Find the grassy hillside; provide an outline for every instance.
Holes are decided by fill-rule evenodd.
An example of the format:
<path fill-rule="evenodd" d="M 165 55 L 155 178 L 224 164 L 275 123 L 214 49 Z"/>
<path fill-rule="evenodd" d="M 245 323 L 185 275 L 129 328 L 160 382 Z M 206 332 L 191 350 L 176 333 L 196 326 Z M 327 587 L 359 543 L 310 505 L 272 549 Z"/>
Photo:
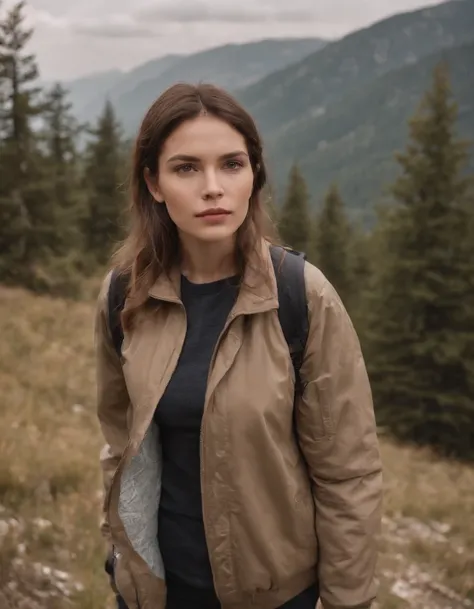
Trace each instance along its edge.
<path fill-rule="evenodd" d="M 310 55 L 297 64 L 274 73 L 239 93 L 239 97 L 252 113 L 265 134 L 275 134 L 286 131 L 293 122 L 319 114 L 344 97 L 356 87 L 361 88 L 369 84 L 377 77 L 418 60 L 441 49 L 473 40 L 474 34 L 474 2 L 470 0 L 460 0 L 413 12 L 400 14 L 348 35 L 342 39 L 326 45 L 320 52 Z"/>
<path fill-rule="evenodd" d="M 93 302 L 73 303 L 34 296 L 22 291 L 0 289 L 0 387 L 2 398 L 0 419 L 0 608 L 5 609 L 107 609 L 108 587 L 102 570 L 103 545 L 98 532 L 101 491 L 98 457 L 101 442 L 95 417 L 92 330 Z M 458 609 L 474 605 L 474 468 L 435 460 L 430 453 L 399 447 L 383 439 L 382 446 L 385 467 L 386 499 L 379 571 L 381 587 L 378 609 L 403 609 L 407 608 Z"/>
<path fill-rule="evenodd" d="M 283 186 L 292 162 L 297 160 L 304 174 L 314 198 L 319 203 L 332 181 L 338 181 L 342 195 L 353 214 L 366 221 L 372 216 L 374 204 L 384 197 L 385 186 L 393 181 L 398 170 L 393 151 L 404 149 L 409 135 L 408 123 L 426 90 L 431 87 L 433 70 L 439 61 L 444 61 L 449 67 L 453 93 L 459 107 L 458 133 L 462 137 L 474 141 L 474 39 L 472 43 L 437 52 L 412 65 L 391 72 L 375 80 L 368 86 L 354 90 L 317 117 L 304 119 L 289 128 L 283 135 L 267 138 L 273 166 L 278 168 L 275 177 L 276 186 Z"/>

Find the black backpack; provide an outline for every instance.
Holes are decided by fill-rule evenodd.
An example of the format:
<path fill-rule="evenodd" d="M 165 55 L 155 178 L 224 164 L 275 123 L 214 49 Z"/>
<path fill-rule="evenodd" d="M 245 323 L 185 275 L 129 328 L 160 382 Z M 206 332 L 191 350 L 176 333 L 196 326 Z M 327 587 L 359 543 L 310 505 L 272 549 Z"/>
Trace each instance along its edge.
<path fill-rule="evenodd" d="M 308 333 L 308 319 L 304 270 L 306 255 L 301 252 L 277 246 L 271 246 L 270 253 L 277 280 L 279 307 L 278 313 L 280 322 L 290 353 L 295 371 L 296 387 L 298 392 L 301 388 L 299 372 L 301 366 Z M 108 296 L 108 305 L 109 323 L 113 342 L 116 352 L 120 356 L 123 337 L 121 322 L 121 312 L 125 303 L 128 276 L 114 270 L 112 274 Z"/>

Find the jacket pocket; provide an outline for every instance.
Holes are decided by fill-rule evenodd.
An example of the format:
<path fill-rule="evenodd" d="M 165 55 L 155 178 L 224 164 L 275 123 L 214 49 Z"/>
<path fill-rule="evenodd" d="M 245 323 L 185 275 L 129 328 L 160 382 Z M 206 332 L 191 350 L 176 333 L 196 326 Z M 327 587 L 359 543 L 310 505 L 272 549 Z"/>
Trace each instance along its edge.
<path fill-rule="evenodd" d="M 308 433 L 313 441 L 323 440 L 334 436 L 334 423 L 331 408 L 329 392 L 325 385 L 324 379 L 317 381 L 312 381 L 306 384 L 301 400 L 298 417 L 298 423 L 306 434 Z"/>
<path fill-rule="evenodd" d="M 128 563 L 123 554 L 115 550 L 114 549 L 113 566 L 113 579 L 119 596 L 128 609 L 140 609 L 137 591 Z"/>

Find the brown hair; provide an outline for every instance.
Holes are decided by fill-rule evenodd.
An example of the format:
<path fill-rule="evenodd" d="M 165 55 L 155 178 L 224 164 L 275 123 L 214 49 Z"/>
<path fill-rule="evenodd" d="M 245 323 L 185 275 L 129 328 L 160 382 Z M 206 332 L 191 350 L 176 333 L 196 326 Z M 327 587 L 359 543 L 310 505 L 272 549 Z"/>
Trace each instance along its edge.
<path fill-rule="evenodd" d="M 166 209 L 166 205 L 158 205 L 148 190 L 144 177 L 145 168 L 155 176 L 158 169 L 158 161 L 164 142 L 176 128 L 184 122 L 197 117 L 205 112 L 223 120 L 243 135 L 245 139 L 254 176 L 253 188 L 247 216 L 237 233 L 237 244 L 236 259 L 238 270 L 242 274 L 251 254 L 255 255 L 258 243 L 271 232 L 271 224 L 261 201 L 261 193 L 266 183 L 266 171 L 262 154 L 262 143 L 253 119 L 227 91 L 209 84 L 176 84 L 167 89 L 153 104 L 145 115 L 135 142 L 131 178 L 131 193 L 129 211 L 131 224 L 126 238 L 112 258 L 113 263 L 121 273 L 129 273 L 128 299 L 123 312 L 124 327 L 130 327 L 136 312 L 148 301 L 148 291 L 160 274 L 169 272 L 179 259 L 180 252 L 178 232 Z"/>

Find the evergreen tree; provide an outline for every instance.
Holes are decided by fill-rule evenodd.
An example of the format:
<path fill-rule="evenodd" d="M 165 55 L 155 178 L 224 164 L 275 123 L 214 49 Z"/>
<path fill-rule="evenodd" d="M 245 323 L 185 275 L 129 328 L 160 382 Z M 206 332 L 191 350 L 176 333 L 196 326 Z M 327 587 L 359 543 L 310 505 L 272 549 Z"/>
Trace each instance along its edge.
<path fill-rule="evenodd" d="M 366 232 L 357 226 L 352 226 L 350 242 L 348 249 L 349 260 L 352 278 L 355 285 L 355 290 L 359 296 L 367 288 L 371 277 L 372 267 L 372 234 Z"/>
<path fill-rule="evenodd" d="M 369 368 L 378 410 L 379 421 L 400 438 L 433 445 L 447 453 L 465 457 L 474 455 L 474 241 L 469 233 L 473 210 L 468 204 L 469 182 L 463 171 L 468 157 L 468 146 L 454 135 L 458 108 L 451 97 L 448 73 L 442 64 L 435 71 L 433 85 L 410 123 L 411 140 L 405 153 L 397 155 L 402 171 L 392 190 L 399 205 L 387 213 L 379 232 L 378 241 L 381 245 L 377 259 L 368 327 Z"/>
<path fill-rule="evenodd" d="M 36 230 L 36 234 L 42 234 L 42 240 L 47 247 L 48 257 L 42 261 L 40 275 L 37 271 L 36 288 L 53 294 L 76 297 L 80 292 L 85 268 L 85 249 L 81 229 L 81 223 L 85 213 L 84 198 L 81 188 L 80 159 L 75 145 L 81 130 L 71 114 L 71 105 L 67 100 L 67 92 L 58 84 L 45 94 L 44 111 L 42 117 L 42 128 L 38 135 L 41 152 L 42 197 L 47 201 L 48 219 L 47 230 Z"/>
<path fill-rule="evenodd" d="M 67 101 L 67 92 L 61 85 L 57 84 L 46 95 L 46 109 L 43 116 L 44 126 L 42 133 L 42 140 L 44 148 L 45 166 L 50 194 L 51 203 L 55 212 L 55 225 L 57 229 L 56 249 L 57 254 L 79 253 L 82 245 L 80 225 L 84 212 L 84 204 L 80 189 L 79 155 L 75 146 L 81 130 L 71 112 L 72 104 Z"/>
<path fill-rule="evenodd" d="M 40 90 L 34 86 L 38 73 L 34 56 L 26 52 L 33 31 L 24 27 L 24 3 L 20 2 L 10 9 L 0 21 L 0 89 L 2 93 L 0 123 L 0 173 L 2 177 L 0 181 L 0 277 L 2 281 L 19 282 L 28 285 L 34 284 L 35 267 L 46 254 L 45 233 L 49 231 L 51 209 L 42 192 L 41 161 L 36 138 L 32 128 L 32 121 L 45 109 L 39 98 Z"/>
<path fill-rule="evenodd" d="M 376 252 L 375 235 L 374 231 L 367 232 L 357 225 L 351 226 L 351 236 L 349 250 L 348 248 L 352 283 L 352 287 L 350 299 L 350 314 L 363 346 L 365 345 L 368 319 L 367 312 L 367 300 L 370 296 L 371 282 L 373 273 L 374 259 Z"/>
<path fill-rule="evenodd" d="M 353 285 L 350 260 L 351 234 L 350 226 L 345 212 L 344 205 L 337 187 L 334 183 L 329 189 L 326 195 L 323 206 L 315 221 L 313 250 L 316 264 L 335 288 L 345 305 L 349 307 Z"/>
<path fill-rule="evenodd" d="M 123 184 L 125 180 L 125 164 L 121 148 L 121 137 L 120 128 L 116 120 L 113 106 L 107 102 L 95 128 L 91 132 L 94 138 L 88 145 L 85 157 L 84 186 L 86 193 L 86 216 L 83 223 L 84 236 L 90 253 L 94 263 L 102 265 L 108 261 L 111 251 L 116 242 L 122 238 L 121 216 L 124 210 L 125 199 L 123 189 Z"/>
<path fill-rule="evenodd" d="M 311 223 L 309 213 L 308 193 L 305 181 L 297 166 L 295 164 L 291 170 L 287 190 L 286 197 L 280 212 L 278 225 L 279 233 L 284 244 L 297 250 L 306 252 L 309 246 L 310 240 Z"/>

